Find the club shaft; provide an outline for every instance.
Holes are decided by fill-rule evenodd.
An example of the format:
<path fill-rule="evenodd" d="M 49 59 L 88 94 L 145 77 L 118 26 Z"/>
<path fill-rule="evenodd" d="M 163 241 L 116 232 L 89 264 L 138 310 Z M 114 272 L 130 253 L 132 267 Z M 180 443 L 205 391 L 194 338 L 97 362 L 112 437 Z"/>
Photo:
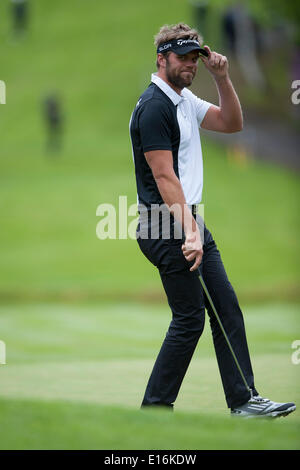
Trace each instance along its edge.
<path fill-rule="evenodd" d="M 202 285 L 204 291 L 207 297 L 213 311 L 218 322 L 222 332 L 224 336 L 228 346 L 231 352 L 236 365 L 240 373 L 242 379 L 248 391 L 249 391 L 252 397 L 252 391 L 249 386 L 235 354 L 228 337 L 217 312 L 209 293 L 207 288 L 204 282 L 203 278 L 201 274 L 199 274 L 200 281 Z"/>

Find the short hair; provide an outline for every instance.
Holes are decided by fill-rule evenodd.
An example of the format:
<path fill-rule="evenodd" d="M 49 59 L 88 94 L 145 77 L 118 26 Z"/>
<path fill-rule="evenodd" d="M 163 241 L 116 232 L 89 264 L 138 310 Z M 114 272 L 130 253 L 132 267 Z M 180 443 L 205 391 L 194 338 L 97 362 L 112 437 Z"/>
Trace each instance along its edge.
<path fill-rule="evenodd" d="M 157 48 L 162 43 L 170 41 L 174 39 L 193 39 L 198 41 L 200 45 L 202 45 L 203 39 L 199 32 L 195 29 L 184 23 L 180 23 L 173 25 L 165 25 L 161 27 L 159 31 L 154 37 L 154 42 Z"/>
<path fill-rule="evenodd" d="M 186 24 L 181 22 L 176 24 L 170 25 L 163 25 L 160 29 L 158 33 L 154 37 L 154 43 L 157 49 L 162 43 L 170 41 L 174 39 L 190 39 L 197 40 L 201 46 L 204 40 L 201 35 L 195 28 L 191 28 L 190 26 Z M 163 55 L 167 57 L 170 52 L 164 52 Z M 158 67 L 158 61 L 156 61 L 157 69 Z"/>

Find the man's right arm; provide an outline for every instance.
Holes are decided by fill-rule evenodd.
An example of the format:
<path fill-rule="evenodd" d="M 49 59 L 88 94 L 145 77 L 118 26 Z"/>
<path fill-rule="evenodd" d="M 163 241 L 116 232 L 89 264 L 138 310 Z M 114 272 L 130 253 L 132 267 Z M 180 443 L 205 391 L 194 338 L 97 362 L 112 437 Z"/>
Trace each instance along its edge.
<path fill-rule="evenodd" d="M 171 151 L 167 150 L 155 150 L 146 152 L 145 153 L 146 160 L 151 169 L 159 191 L 165 203 L 169 208 L 175 219 L 180 222 L 185 233 L 185 242 L 182 248 L 185 258 L 189 261 L 195 260 L 193 266 L 189 269 L 193 271 L 198 268 L 201 262 L 203 253 L 202 245 L 199 228 L 186 202 L 181 184 L 173 169 L 173 156 Z"/>

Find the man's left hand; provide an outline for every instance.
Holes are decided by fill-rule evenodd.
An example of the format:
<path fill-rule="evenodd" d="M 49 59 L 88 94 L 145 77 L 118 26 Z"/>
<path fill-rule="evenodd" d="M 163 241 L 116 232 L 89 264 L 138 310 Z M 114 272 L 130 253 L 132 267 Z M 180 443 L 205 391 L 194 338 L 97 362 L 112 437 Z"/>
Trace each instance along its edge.
<path fill-rule="evenodd" d="M 228 74 L 228 69 L 229 67 L 227 57 L 210 50 L 209 46 L 204 46 L 204 48 L 208 53 L 208 57 L 205 57 L 200 55 L 200 58 L 209 72 L 214 76 L 217 77 L 226 77 Z"/>

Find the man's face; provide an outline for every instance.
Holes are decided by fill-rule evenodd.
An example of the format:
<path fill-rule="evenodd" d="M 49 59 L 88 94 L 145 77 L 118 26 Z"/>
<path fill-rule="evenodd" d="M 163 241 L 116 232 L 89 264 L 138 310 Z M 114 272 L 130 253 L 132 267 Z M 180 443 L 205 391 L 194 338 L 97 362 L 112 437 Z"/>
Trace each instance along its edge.
<path fill-rule="evenodd" d="M 166 77 L 169 82 L 178 88 L 182 89 L 191 85 L 197 71 L 199 54 L 196 50 L 192 51 L 185 55 L 178 55 L 172 51 L 166 58 Z"/>

